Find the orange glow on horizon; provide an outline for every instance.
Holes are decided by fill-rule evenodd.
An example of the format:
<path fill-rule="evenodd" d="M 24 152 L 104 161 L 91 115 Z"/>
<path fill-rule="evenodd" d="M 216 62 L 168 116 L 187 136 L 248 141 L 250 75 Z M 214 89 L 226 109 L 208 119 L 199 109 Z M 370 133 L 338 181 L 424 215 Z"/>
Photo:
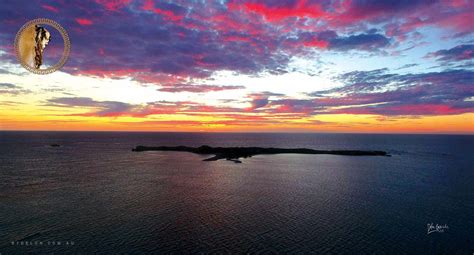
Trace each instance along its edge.
<path fill-rule="evenodd" d="M 307 132 L 350 133 L 441 133 L 464 134 L 474 134 L 474 113 L 455 115 L 412 117 L 395 116 L 390 118 L 382 116 L 372 115 L 329 114 L 282 121 L 276 124 L 263 121 L 245 122 L 239 123 L 239 117 L 227 117 L 218 113 L 202 116 L 194 116 L 183 114 L 171 114 L 153 115 L 146 117 L 130 117 L 126 116 L 110 117 L 95 117 L 73 116 L 84 110 L 66 109 L 59 111 L 45 107 L 38 109 L 33 106 L 21 107 L 14 107 L 0 112 L 0 130 L 46 130 L 79 131 L 126 131 L 203 132 Z"/>

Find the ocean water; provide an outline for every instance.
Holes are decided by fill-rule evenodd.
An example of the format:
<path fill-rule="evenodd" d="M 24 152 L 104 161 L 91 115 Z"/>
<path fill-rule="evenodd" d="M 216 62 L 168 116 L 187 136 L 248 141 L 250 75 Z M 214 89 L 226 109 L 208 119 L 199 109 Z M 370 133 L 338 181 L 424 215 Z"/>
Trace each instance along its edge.
<path fill-rule="evenodd" d="M 450 135 L 374 135 L 352 134 L 250 134 L 208 133 L 131 133 L 109 132 L 0 132 L 0 254 L 47 253 L 110 253 L 256 253 L 407 254 L 474 254 L 474 136 Z M 262 155 L 242 160 L 242 165 L 227 161 L 202 162 L 206 156 L 183 152 L 131 152 L 136 145 L 178 145 L 199 146 L 204 144 L 214 146 L 251 146 L 291 148 L 385 150 L 393 157 L 359 157 L 328 155 L 300 155 L 296 154 Z M 428 235 L 428 224 L 443 226 Z M 50 147 L 55 142 L 62 147 Z"/>

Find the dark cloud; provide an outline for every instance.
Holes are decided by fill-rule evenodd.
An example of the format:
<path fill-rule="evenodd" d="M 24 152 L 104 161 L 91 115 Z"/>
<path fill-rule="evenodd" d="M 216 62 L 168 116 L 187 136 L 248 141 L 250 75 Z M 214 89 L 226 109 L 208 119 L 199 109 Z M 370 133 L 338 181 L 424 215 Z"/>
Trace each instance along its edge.
<path fill-rule="evenodd" d="M 311 46 L 321 48 L 326 48 L 332 50 L 342 51 L 357 50 L 369 51 L 376 52 L 390 45 L 390 39 L 380 34 L 376 33 L 376 30 L 372 30 L 365 33 L 346 36 L 342 36 L 338 35 L 335 31 L 327 30 L 322 32 L 312 33 L 305 32 L 300 34 L 298 39 L 293 39 L 293 41 L 300 41 L 307 46 Z"/>
<path fill-rule="evenodd" d="M 350 20 L 356 20 L 365 19 L 371 21 L 375 21 L 383 15 L 390 15 L 405 14 L 406 11 L 411 11 L 416 8 L 425 7 L 435 4 L 438 1 L 434 0 L 386 0 L 382 1 L 378 0 L 355 0 L 350 2 L 348 9 L 343 18 Z"/>
<path fill-rule="evenodd" d="M 2 94 L 7 95 L 11 95 L 15 96 L 15 95 L 31 93 L 31 91 L 27 89 L 24 89 L 20 86 L 10 83 L 0 83 L 0 95 Z"/>
<path fill-rule="evenodd" d="M 94 108 L 94 111 L 83 114 L 83 115 L 106 116 L 116 116 L 128 111 L 132 109 L 135 106 L 130 104 L 114 101 L 97 101 L 87 97 L 61 97 L 59 98 L 55 98 L 49 99 L 47 104 L 48 106 L 71 107 L 81 107 Z"/>
<path fill-rule="evenodd" d="M 9 89 L 17 88 L 19 87 L 11 83 L 0 83 L 0 89 L 3 89 L 1 88 L 6 89 L 4 88 Z"/>
<path fill-rule="evenodd" d="M 452 49 L 441 50 L 434 52 L 428 54 L 427 57 L 433 57 L 437 59 L 438 61 L 447 62 L 452 62 L 459 63 L 460 61 L 473 60 L 474 58 L 474 44 L 464 44 L 451 48 Z"/>
<path fill-rule="evenodd" d="M 340 37 L 330 40 L 329 47 L 330 49 L 343 50 L 353 50 L 353 49 L 369 51 L 375 51 L 387 46 L 390 44 L 390 40 L 384 36 L 379 34 L 360 34 L 344 37 Z"/>
<path fill-rule="evenodd" d="M 474 72 L 469 70 L 448 70 L 440 72 L 401 75 L 388 73 L 388 69 L 378 69 L 380 70 L 351 72 L 340 76 L 339 79 L 347 85 L 326 91 L 320 91 L 309 94 L 318 97 L 315 101 L 316 106 L 325 106 L 340 107 L 336 110 L 329 110 L 333 113 L 371 114 L 390 115 L 441 115 L 465 113 L 474 111 L 474 85 Z"/>
<path fill-rule="evenodd" d="M 265 91 L 265 92 L 254 93 L 247 96 L 251 99 L 251 106 L 249 110 L 253 110 L 267 106 L 269 103 L 270 102 L 269 97 L 280 97 L 285 96 L 282 94 Z"/>
<path fill-rule="evenodd" d="M 11 74 L 13 73 L 7 70 L 2 68 L 1 68 L 0 69 L 0 74 Z"/>
<path fill-rule="evenodd" d="M 49 99 L 48 102 L 55 106 L 65 106 L 70 107 L 70 106 L 74 107 L 78 106 L 89 107 L 97 107 L 101 103 L 96 101 L 91 98 L 85 97 L 60 97 L 62 98 L 57 98 Z"/>
<path fill-rule="evenodd" d="M 61 107 L 65 107 L 88 108 L 88 111 L 78 114 L 72 114 L 73 116 L 96 117 L 114 117 L 123 116 L 144 117 L 157 114 L 178 114 L 200 112 L 216 113 L 217 112 L 233 112 L 242 110 L 243 109 L 234 108 L 210 106 L 188 101 L 181 101 L 177 102 L 163 101 L 151 102 L 144 104 L 131 104 L 115 101 L 99 101 L 86 97 L 59 97 L 47 100 L 45 106 Z"/>
<path fill-rule="evenodd" d="M 414 63 L 410 64 L 406 64 L 396 69 L 397 70 L 405 69 L 408 68 L 418 66 L 418 64 Z"/>

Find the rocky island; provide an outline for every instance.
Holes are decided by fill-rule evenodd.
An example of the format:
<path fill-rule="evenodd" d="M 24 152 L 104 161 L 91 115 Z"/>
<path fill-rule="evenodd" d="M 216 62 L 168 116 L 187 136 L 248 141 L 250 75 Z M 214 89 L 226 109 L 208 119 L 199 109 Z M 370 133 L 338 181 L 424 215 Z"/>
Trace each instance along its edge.
<path fill-rule="evenodd" d="M 273 148 L 251 147 L 212 147 L 205 145 L 199 147 L 177 146 L 160 146 L 156 147 L 142 146 L 137 146 L 131 150 L 135 152 L 150 151 L 172 151 L 189 152 L 204 155 L 214 154 L 215 156 L 202 160 L 205 161 L 215 161 L 221 159 L 231 160 L 237 163 L 241 163 L 240 158 L 244 158 L 251 157 L 255 155 L 292 153 L 293 154 L 325 154 L 351 156 L 390 156 L 387 152 L 383 151 L 348 150 L 318 150 L 303 148 Z"/>

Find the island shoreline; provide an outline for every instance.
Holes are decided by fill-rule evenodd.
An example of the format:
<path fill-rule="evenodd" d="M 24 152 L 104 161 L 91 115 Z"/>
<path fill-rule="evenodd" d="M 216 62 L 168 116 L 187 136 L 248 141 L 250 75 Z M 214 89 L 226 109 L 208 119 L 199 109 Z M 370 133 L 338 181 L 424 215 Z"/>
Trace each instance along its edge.
<path fill-rule="evenodd" d="M 290 154 L 310 154 L 314 155 L 319 154 L 340 155 L 345 156 L 391 156 L 386 151 L 368 150 L 317 150 L 305 148 L 275 148 L 253 147 L 214 147 L 203 145 L 199 147 L 179 146 L 145 146 L 139 145 L 131 150 L 135 152 L 152 151 L 166 151 L 189 152 L 202 155 L 210 155 L 214 154 L 215 156 L 202 160 L 205 161 L 216 161 L 222 159 L 230 160 L 236 163 L 241 163 L 240 158 L 245 158 L 257 155 Z"/>

